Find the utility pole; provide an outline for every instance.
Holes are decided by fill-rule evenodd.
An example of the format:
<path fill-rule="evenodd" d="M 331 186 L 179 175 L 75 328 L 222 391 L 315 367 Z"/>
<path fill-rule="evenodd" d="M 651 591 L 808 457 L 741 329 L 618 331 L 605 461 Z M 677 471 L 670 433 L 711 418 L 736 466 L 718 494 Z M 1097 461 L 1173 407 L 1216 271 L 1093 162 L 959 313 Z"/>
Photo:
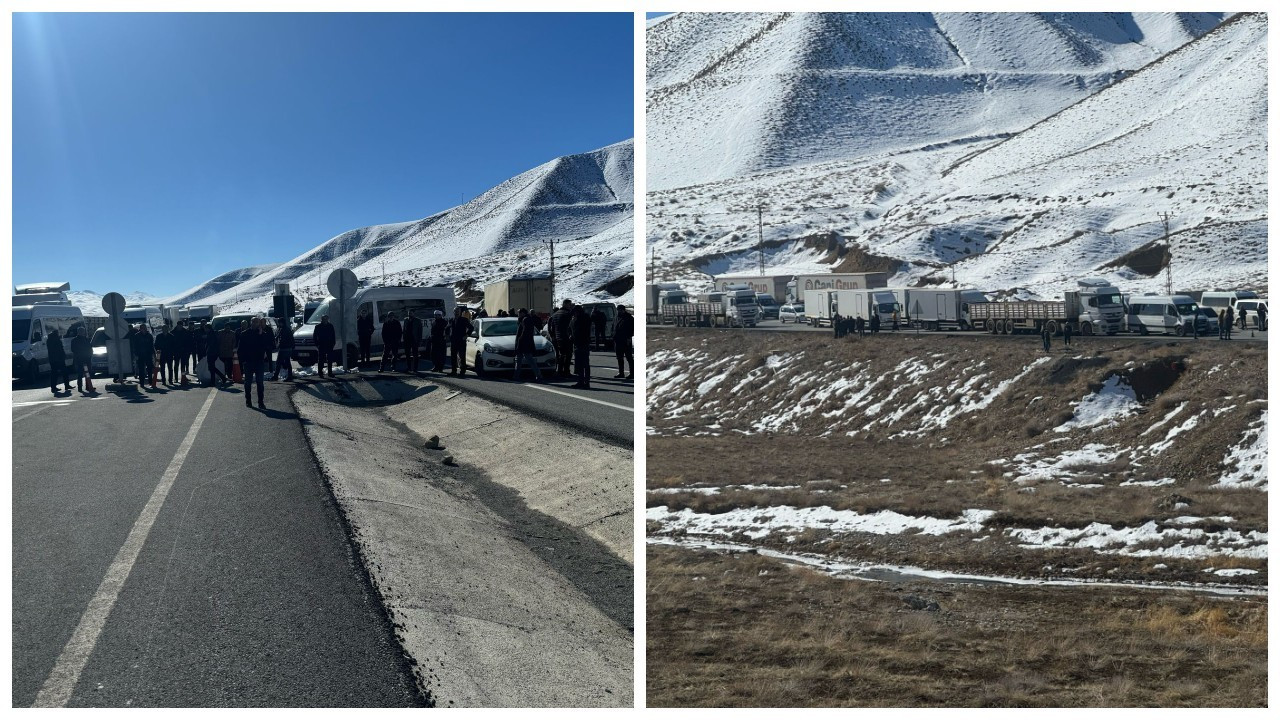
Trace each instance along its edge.
<path fill-rule="evenodd" d="M 654 280 L 656 259 L 656 246 L 651 246 L 651 259 L 649 265 L 649 283 L 652 284 Z"/>
<path fill-rule="evenodd" d="M 550 290 L 552 301 L 552 309 L 556 308 L 556 302 L 557 298 L 555 294 L 555 268 L 554 259 L 555 237 L 547 239 L 541 241 L 548 245 L 550 257 Z"/>
<path fill-rule="evenodd" d="M 758 223 L 758 244 L 759 266 L 760 275 L 765 275 L 764 264 L 764 257 L 763 236 L 762 221 L 763 205 L 757 205 Z"/>
<path fill-rule="evenodd" d="M 1172 266 L 1173 259 L 1171 242 L 1169 238 L 1169 221 L 1171 217 L 1171 213 L 1163 211 L 1160 215 L 1163 225 L 1166 248 L 1169 258 L 1166 265 L 1165 286 L 1165 295 L 1173 295 Z"/>

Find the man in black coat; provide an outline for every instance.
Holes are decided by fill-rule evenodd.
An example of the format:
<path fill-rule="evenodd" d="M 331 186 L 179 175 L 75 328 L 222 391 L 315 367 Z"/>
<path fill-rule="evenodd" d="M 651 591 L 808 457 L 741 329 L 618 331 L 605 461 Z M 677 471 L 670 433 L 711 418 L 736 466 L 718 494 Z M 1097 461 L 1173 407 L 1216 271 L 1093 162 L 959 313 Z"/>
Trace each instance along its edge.
<path fill-rule="evenodd" d="M 207 362 L 210 378 L 209 383 L 211 387 L 215 385 L 219 375 L 224 383 L 229 382 L 225 373 L 217 368 L 217 362 L 220 356 L 221 342 L 220 332 L 215 331 L 206 323 L 201 326 L 206 336 L 205 345 L 207 356 Z M 230 369 L 230 357 L 224 363 L 224 368 Z"/>
<path fill-rule="evenodd" d="M 414 309 L 410 308 L 403 324 L 403 339 L 406 356 L 406 371 L 417 373 L 419 368 L 421 349 L 423 337 L 423 323 L 421 318 L 417 317 Z"/>
<path fill-rule="evenodd" d="M 165 323 L 160 332 L 155 338 L 154 343 L 159 355 L 159 372 L 160 380 L 167 385 L 177 383 L 177 374 L 178 362 L 175 356 L 176 339 L 174 333 L 170 332 L 169 324 Z"/>
<path fill-rule="evenodd" d="M 59 391 L 58 386 L 58 378 L 62 377 L 66 392 L 71 390 L 69 381 L 70 369 L 67 364 L 66 348 L 63 344 L 61 336 L 56 328 L 49 330 L 46 340 L 47 353 L 50 366 L 50 375 L 51 391 L 56 395 Z"/>
<path fill-rule="evenodd" d="M 170 351 L 181 374 L 181 380 L 185 383 L 189 368 L 189 359 L 194 347 L 194 343 L 184 321 L 179 321 L 176 328 L 171 332 L 173 340 Z M 170 382 L 178 382 L 178 377 L 169 377 Z"/>
<path fill-rule="evenodd" d="M 634 371 L 633 345 L 634 323 L 634 317 L 628 313 L 624 305 L 618 304 L 616 316 L 613 341 L 619 371 L 614 379 L 633 379 Z M 624 359 L 630 369 L 629 373 L 624 376 Z"/>
<path fill-rule="evenodd" d="M 590 314 L 595 331 L 595 348 L 602 349 L 607 345 L 605 336 L 607 321 L 607 316 L 599 307 L 595 307 Z"/>
<path fill-rule="evenodd" d="M 245 399 L 247 407 L 252 407 L 251 396 L 251 383 L 256 378 L 258 404 L 259 409 L 265 409 L 264 398 L 264 382 L 265 368 L 268 357 L 274 348 L 272 333 L 265 327 L 265 318 L 255 317 L 250 328 L 241 334 L 237 348 L 243 374 Z"/>
<path fill-rule="evenodd" d="M 276 347 L 278 352 L 275 367 L 271 377 L 272 381 L 278 380 L 280 371 L 284 369 L 286 373 L 285 382 L 292 381 L 293 369 L 291 358 L 295 345 L 293 330 L 286 318 L 278 318 L 277 323 Z"/>
<path fill-rule="evenodd" d="M 391 312 L 387 315 L 382 327 L 382 338 L 384 350 L 380 363 L 378 372 L 382 372 L 386 362 L 390 357 L 391 371 L 394 372 L 403 332 L 402 327 L 395 313 Z"/>
<path fill-rule="evenodd" d="M 335 326 L 330 323 L 328 315 L 324 315 L 314 331 L 313 338 L 317 348 L 318 359 L 317 363 L 320 377 L 324 377 L 326 365 L 330 378 L 334 377 L 333 372 L 333 363 L 334 347 L 337 341 Z"/>
<path fill-rule="evenodd" d="M 371 361 L 371 348 L 372 336 L 374 332 L 374 324 L 373 319 L 366 308 L 362 307 L 359 312 L 357 320 L 357 331 L 359 339 L 359 362 L 366 363 Z"/>
<path fill-rule="evenodd" d="M 573 304 L 569 299 L 565 299 L 560 309 L 553 313 L 550 319 L 551 333 L 551 338 L 557 353 L 557 374 L 566 377 L 570 376 L 570 361 L 572 354 L 571 326 L 573 311 Z"/>
<path fill-rule="evenodd" d="M 83 327 L 76 327 L 72 332 L 71 348 L 74 372 L 77 377 L 77 389 L 83 393 L 83 385 L 87 380 L 89 393 L 95 392 L 92 382 L 92 345 Z"/>
<path fill-rule="evenodd" d="M 430 358 L 435 372 L 443 374 L 447 354 L 446 345 L 448 338 L 448 325 L 441 310 L 436 310 L 432 319 L 430 329 Z"/>
<path fill-rule="evenodd" d="M 532 318 L 526 309 L 520 309 L 517 314 L 518 322 L 515 349 L 516 357 L 513 380 L 519 381 L 523 361 L 526 366 L 531 364 L 536 382 L 541 382 L 541 373 L 535 357 L 536 351 L 536 345 L 535 338 L 538 333 L 536 322 Z"/>
<path fill-rule="evenodd" d="M 579 381 L 571 387 L 590 389 L 590 360 L 592 323 L 590 317 L 580 305 L 574 308 L 570 330 L 574 355 L 574 371 Z"/>
<path fill-rule="evenodd" d="M 466 367 L 466 341 L 473 328 L 471 321 L 464 316 L 462 308 L 455 307 L 453 319 L 449 322 L 448 327 L 452 366 L 449 375 L 465 376 Z"/>
<path fill-rule="evenodd" d="M 139 380 L 139 384 L 149 383 L 151 388 L 156 389 L 154 374 L 155 364 L 155 348 L 154 339 L 146 323 L 142 323 L 131 341 L 132 349 L 135 355 Z"/>

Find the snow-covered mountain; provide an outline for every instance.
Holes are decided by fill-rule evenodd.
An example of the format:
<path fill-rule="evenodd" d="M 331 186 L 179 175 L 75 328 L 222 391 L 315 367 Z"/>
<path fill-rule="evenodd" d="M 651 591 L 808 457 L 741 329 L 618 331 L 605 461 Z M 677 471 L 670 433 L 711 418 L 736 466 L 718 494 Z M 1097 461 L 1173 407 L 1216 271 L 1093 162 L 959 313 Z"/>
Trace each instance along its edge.
<path fill-rule="evenodd" d="M 105 293 L 100 293 L 90 290 L 73 290 L 66 293 L 71 304 L 80 308 L 85 316 L 107 316 L 102 307 L 102 298 Z M 154 296 L 141 290 L 128 293 L 122 293 L 129 305 L 153 303 L 160 300 Z"/>
<path fill-rule="evenodd" d="M 562 297 L 630 302 L 631 289 L 616 295 L 604 287 L 633 274 L 633 142 L 628 140 L 592 152 L 560 157 L 510 179 L 462 205 L 416 221 L 369 226 L 345 232 L 290 260 L 278 264 L 231 271 L 163 301 L 170 303 L 216 304 L 229 311 L 260 311 L 269 307 L 274 284 L 288 282 L 299 296 L 324 297 L 324 282 L 331 271 L 345 266 L 373 285 L 444 285 L 480 289 L 484 284 L 525 272 L 545 272 L 549 267 L 549 251 L 545 241 L 555 239 L 556 295 Z"/>
<path fill-rule="evenodd" d="M 782 104 L 726 130 L 719 163 L 695 159 L 705 125 L 691 123 L 654 133 L 669 114 L 670 99 L 651 91 L 649 117 L 650 175 L 668 188 L 649 195 L 647 236 L 659 256 L 657 278 L 709 285 L 708 273 L 756 270 L 757 208 L 763 208 L 766 261 L 772 272 L 878 269 L 894 272 L 893 284 L 955 284 L 987 290 L 1052 295 L 1084 275 L 1101 275 L 1136 293 L 1161 290 L 1167 256 L 1160 213 L 1170 214 L 1174 284 L 1179 290 L 1266 286 L 1266 16 L 1237 15 L 1209 33 L 1214 15 L 855 15 L 835 17 L 745 16 L 760 26 L 749 44 L 710 31 L 743 22 L 740 16 L 678 16 L 649 28 L 651 72 L 677 96 L 710 77 L 721 78 L 690 113 L 699 116 L 727 97 L 761 103 L 752 93 L 780 82 L 778 73 L 760 69 L 765 57 L 782 57 L 757 48 L 791 24 L 807 29 L 805 48 L 827 59 L 789 86 L 826 89 L 769 96 Z M 654 144 L 681 149 L 681 158 L 664 167 Z M 724 178 L 679 187 L 700 172 Z M 762 118 L 811 118 L 788 127 Z M 987 78 L 975 88 L 969 83 L 980 66 Z M 882 80 L 881 91 L 870 92 L 873 77 Z"/>

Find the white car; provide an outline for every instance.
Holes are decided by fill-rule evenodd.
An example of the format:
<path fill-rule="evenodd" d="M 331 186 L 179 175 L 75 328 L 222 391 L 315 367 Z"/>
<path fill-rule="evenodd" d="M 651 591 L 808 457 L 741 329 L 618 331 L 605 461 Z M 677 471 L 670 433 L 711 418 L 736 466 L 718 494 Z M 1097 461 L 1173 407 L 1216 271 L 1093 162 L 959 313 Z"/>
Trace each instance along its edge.
<path fill-rule="evenodd" d="M 515 347 L 518 319 L 509 317 L 491 317 L 472 320 L 474 329 L 467 339 L 466 356 L 478 376 L 482 377 L 491 372 L 514 372 L 516 359 Z M 534 337 L 535 350 L 534 360 L 542 370 L 553 370 L 556 366 L 556 353 L 551 341 L 539 334 Z"/>
<path fill-rule="evenodd" d="M 783 324 L 789 321 L 800 323 L 805 322 L 804 304 L 785 304 L 779 309 L 778 318 Z"/>

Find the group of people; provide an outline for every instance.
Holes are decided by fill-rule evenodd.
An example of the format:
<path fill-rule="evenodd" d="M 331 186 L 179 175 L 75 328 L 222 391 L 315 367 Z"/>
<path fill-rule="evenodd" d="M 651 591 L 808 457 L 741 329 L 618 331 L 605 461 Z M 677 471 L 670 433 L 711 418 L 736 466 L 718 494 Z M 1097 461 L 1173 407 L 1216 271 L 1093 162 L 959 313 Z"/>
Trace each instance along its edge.
<path fill-rule="evenodd" d="M 452 348 L 452 366 L 448 375 L 465 375 L 465 340 L 474 327 L 462 308 L 457 307 L 452 318 L 446 319 L 442 310 L 435 310 L 432 316 L 426 319 L 418 317 L 415 309 L 409 308 L 402 322 L 394 311 L 388 314 L 382 325 L 383 354 L 379 363 L 379 372 L 384 372 L 389 361 L 391 372 L 395 370 L 402 349 L 404 353 L 406 372 L 419 372 L 424 349 L 436 372 L 443 374 L 447 349 Z M 362 308 L 357 318 L 357 333 L 359 341 L 359 362 L 371 362 L 372 339 L 375 328 L 373 318 Z M 328 324 L 327 315 L 320 325 Z"/>
<path fill-rule="evenodd" d="M 582 306 L 565 299 L 562 304 L 547 320 L 548 335 L 557 353 L 557 371 L 559 375 L 576 377 L 574 388 L 590 388 L 590 353 L 594 346 L 603 346 L 607 318 L 599 308 L 590 313 Z M 632 379 L 634 371 L 633 354 L 634 317 L 619 303 L 614 326 L 613 341 L 618 370 L 613 379 Z M 530 323 L 531 331 L 526 333 L 528 357 L 532 364 L 533 335 L 542 331 L 541 320 L 534 314 Z M 516 379 L 519 379 L 521 341 L 518 335 Z M 536 364 L 534 364 L 535 378 L 541 379 Z M 593 328 L 596 340 L 593 344 Z"/>
<path fill-rule="evenodd" d="M 881 321 L 878 313 L 873 313 L 869 321 L 861 317 L 847 317 L 837 313 L 832 316 L 832 325 L 834 336 L 840 338 L 855 335 L 864 338 L 868 333 L 875 334 L 881 330 Z M 898 325 L 894 322 L 895 331 Z"/>

